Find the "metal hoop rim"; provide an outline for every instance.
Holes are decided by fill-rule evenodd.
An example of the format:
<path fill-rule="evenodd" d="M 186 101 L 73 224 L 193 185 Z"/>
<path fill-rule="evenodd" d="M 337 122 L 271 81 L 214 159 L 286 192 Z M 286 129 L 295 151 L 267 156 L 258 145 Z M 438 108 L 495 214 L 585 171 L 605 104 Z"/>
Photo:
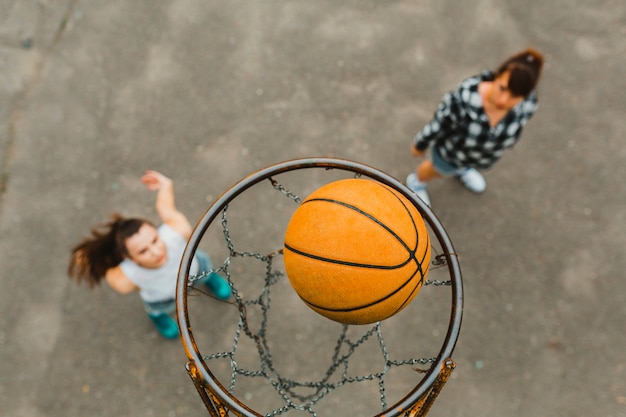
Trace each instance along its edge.
<path fill-rule="evenodd" d="M 320 157 L 314 157 L 283 161 L 256 171 L 234 184 L 213 202 L 195 226 L 185 248 L 178 273 L 176 295 L 176 309 L 182 344 L 190 361 L 203 364 L 198 367 L 209 389 L 228 404 L 228 408 L 247 416 L 263 417 L 240 402 L 228 392 L 212 374 L 199 352 L 191 330 L 187 308 L 187 278 L 189 274 L 193 257 L 203 236 L 220 212 L 234 199 L 246 190 L 260 182 L 276 175 L 291 171 L 312 168 L 336 169 L 358 173 L 387 185 L 399 191 L 415 205 L 431 228 L 442 247 L 452 281 L 452 299 L 449 324 L 444 342 L 435 362 L 421 381 L 402 399 L 374 417 L 395 417 L 411 409 L 420 398 L 429 390 L 436 380 L 440 369 L 452 355 L 460 332 L 463 310 L 463 287 L 460 267 L 454 247 L 445 229 L 430 207 L 403 184 L 391 176 L 373 167 L 360 163 L 344 159 Z"/>

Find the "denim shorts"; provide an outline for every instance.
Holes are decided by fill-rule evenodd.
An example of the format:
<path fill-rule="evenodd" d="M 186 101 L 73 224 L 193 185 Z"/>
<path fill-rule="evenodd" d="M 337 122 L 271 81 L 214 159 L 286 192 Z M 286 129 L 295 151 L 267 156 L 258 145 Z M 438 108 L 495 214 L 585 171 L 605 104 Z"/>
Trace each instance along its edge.
<path fill-rule="evenodd" d="M 143 301 L 144 307 L 146 312 L 150 315 L 156 316 L 163 313 L 168 315 L 173 313 L 175 311 L 176 307 L 175 299 L 170 299 L 172 300 L 167 300 L 155 302 L 149 302 Z"/>
<path fill-rule="evenodd" d="M 143 302 L 145 310 L 149 315 L 157 315 L 162 313 L 171 314 L 175 311 L 176 307 L 175 298 L 170 300 L 166 300 L 154 302 Z M 198 275 L 211 270 L 212 266 L 211 260 L 207 254 L 201 250 L 197 250 L 195 256 L 195 257 L 198 262 Z M 202 282 L 205 280 L 199 280 L 198 282 Z"/>
<path fill-rule="evenodd" d="M 440 153 L 436 147 L 433 147 L 431 151 L 431 158 L 433 165 L 436 171 L 441 175 L 446 177 L 456 175 L 459 168 L 452 165 L 443 159 Z"/>

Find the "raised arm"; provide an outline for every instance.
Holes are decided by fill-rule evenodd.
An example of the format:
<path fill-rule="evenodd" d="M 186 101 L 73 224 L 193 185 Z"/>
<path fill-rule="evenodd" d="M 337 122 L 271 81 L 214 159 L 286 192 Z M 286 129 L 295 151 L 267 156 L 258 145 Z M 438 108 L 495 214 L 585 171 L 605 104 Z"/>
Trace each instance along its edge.
<path fill-rule="evenodd" d="M 149 189 L 157 192 L 156 201 L 156 209 L 159 216 L 163 222 L 171 227 L 187 239 L 191 236 L 192 228 L 186 216 L 177 209 L 175 203 L 173 181 L 164 175 L 156 171 L 148 170 L 141 178 L 142 183 Z"/>

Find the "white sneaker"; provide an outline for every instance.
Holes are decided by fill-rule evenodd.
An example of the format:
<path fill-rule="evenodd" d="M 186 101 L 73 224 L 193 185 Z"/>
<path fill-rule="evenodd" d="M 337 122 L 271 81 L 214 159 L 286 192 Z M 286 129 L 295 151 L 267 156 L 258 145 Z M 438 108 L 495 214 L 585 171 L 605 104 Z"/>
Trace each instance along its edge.
<path fill-rule="evenodd" d="M 476 193 L 482 193 L 486 188 L 486 182 L 483 176 L 476 169 L 472 168 L 464 168 L 456 172 L 457 176 L 466 188 Z"/>
<path fill-rule="evenodd" d="M 415 173 L 412 173 L 407 176 L 406 180 L 406 184 L 408 188 L 412 190 L 424 203 L 430 207 L 430 201 L 429 196 L 426 189 L 426 184 L 419 181 Z"/>

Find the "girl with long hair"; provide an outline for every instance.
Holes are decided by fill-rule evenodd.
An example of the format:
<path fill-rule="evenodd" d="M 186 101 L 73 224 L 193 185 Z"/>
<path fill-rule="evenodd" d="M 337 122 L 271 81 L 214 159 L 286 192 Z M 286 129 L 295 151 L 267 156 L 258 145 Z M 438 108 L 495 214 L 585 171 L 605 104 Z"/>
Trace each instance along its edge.
<path fill-rule="evenodd" d="M 122 294 L 138 291 L 142 299 L 147 313 L 161 335 L 169 339 L 177 338 L 179 331 L 176 321 L 170 316 L 175 309 L 175 298 L 177 273 L 187 241 L 191 235 L 192 228 L 186 217 L 176 208 L 172 180 L 157 171 L 148 171 L 140 178 L 147 189 L 156 191 L 156 210 L 162 222 L 158 227 L 147 220 L 139 218 L 125 218 L 118 214 L 114 214 L 109 222 L 92 229 L 90 236 L 85 238 L 72 249 L 67 275 L 79 283 L 84 283 L 92 288 L 98 286 L 103 280 L 116 291 Z M 210 273 L 201 281 L 218 299 L 227 300 L 231 295 L 231 290 L 227 281 L 216 273 Z M 197 251 L 189 273 L 198 274 L 211 271 L 211 263 L 208 255 L 201 251 Z"/>

